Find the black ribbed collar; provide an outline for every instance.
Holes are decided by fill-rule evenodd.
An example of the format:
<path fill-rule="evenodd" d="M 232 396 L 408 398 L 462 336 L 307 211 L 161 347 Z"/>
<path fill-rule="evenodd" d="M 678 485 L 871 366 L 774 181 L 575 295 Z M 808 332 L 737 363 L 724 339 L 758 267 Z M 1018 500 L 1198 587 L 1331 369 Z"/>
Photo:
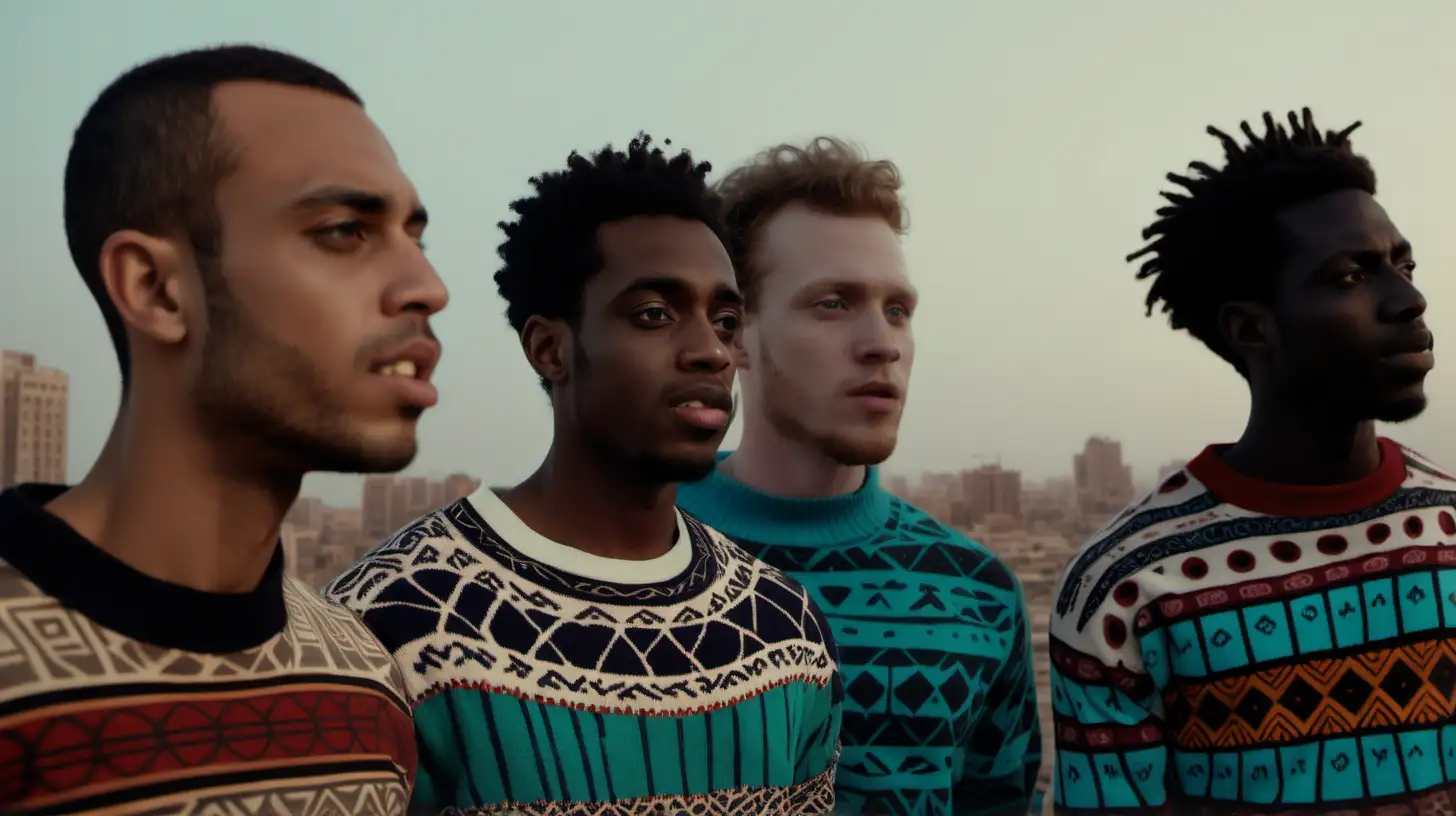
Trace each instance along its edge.
<path fill-rule="evenodd" d="M 26 484 L 0 492 L 0 557 L 46 593 L 100 625 L 147 644 L 201 653 L 222 654 L 255 648 L 282 631 L 287 619 L 283 590 L 283 552 L 279 545 L 258 587 L 246 593 L 209 593 L 153 578 L 111 556 L 44 508 L 69 488 L 61 485 Z"/>

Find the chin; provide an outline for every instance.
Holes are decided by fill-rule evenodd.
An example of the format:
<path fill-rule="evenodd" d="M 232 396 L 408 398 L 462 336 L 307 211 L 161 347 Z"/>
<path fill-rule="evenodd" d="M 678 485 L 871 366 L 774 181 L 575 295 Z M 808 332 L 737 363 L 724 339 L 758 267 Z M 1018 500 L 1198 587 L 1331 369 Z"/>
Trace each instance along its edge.
<path fill-rule="evenodd" d="M 881 464 L 891 456 L 896 448 L 898 439 L 897 430 L 886 431 L 877 430 L 860 433 L 842 433 L 825 435 L 819 439 L 818 449 L 828 458 L 843 465 L 850 466 L 873 466 Z"/>
<path fill-rule="evenodd" d="M 716 448 L 703 455 L 666 455 L 649 457 L 640 464 L 640 471 L 650 480 L 666 483 L 695 482 L 704 479 L 716 469 Z"/>
<path fill-rule="evenodd" d="M 308 469 L 313 471 L 359 473 L 395 473 L 407 467 L 417 455 L 418 445 L 412 422 L 407 431 L 396 431 L 389 433 L 362 433 L 346 437 L 337 436 L 318 438 L 309 453 Z"/>
<path fill-rule="evenodd" d="M 1428 400 L 1424 392 L 1395 399 L 1384 401 L 1378 405 L 1373 418 L 1378 421 L 1389 423 L 1400 423 L 1416 418 L 1427 408 Z"/>

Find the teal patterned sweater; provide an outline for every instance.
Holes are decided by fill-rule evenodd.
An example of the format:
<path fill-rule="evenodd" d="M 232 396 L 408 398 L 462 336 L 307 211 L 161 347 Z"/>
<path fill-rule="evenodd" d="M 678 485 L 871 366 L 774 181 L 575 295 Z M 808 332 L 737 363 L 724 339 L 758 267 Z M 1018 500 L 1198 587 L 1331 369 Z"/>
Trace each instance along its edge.
<path fill-rule="evenodd" d="M 805 586 L 826 616 L 838 645 L 845 692 L 836 793 L 839 814 L 939 816 L 943 814 L 1026 814 L 1033 806 L 1041 757 L 1034 674 L 1024 596 L 1012 572 L 988 550 L 879 487 L 877 470 L 870 467 L 865 484 L 853 494 L 823 499 L 789 499 L 758 492 L 719 473 L 679 487 L 678 505 Z"/>

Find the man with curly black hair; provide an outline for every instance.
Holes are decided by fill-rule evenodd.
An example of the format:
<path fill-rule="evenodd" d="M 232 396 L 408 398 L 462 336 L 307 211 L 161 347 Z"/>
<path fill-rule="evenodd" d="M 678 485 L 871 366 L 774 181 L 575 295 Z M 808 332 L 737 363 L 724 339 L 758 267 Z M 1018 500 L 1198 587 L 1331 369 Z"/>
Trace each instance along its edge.
<path fill-rule="evenodd" d="M 1194 176 L 1168 176 L 1187 191 L 1162 194 L 1170 203 L 1148 229 L 1139 278 L 1157 278 L 1146 300 L 1234 366 L 1251 388 L 1251 412 L 1242 437 L 1233 445 L 1212 445 L 1087 542 L 1062 577 L 1051 621 L 1057 812 L 1214 814 L 1445 813 L 1453 808 L 1456 695 L 1456 551 L 1446 545 L 1456 533 L 1456 478 L 1376 431 L 1375 421 L 1397 422 L 1416 417 L 1427 403 L 1422 384 L 1433 363 L 1433 336 L 1424 323 L 1426 302 L 1414 283 L 1413 249 L 1375 198 L 1375 173 L 1348 141 L 1358 123 L 1339 131 L 1320 131 L 1308 109 L 1280 123 L 1267 113 L 1262 137 L 1243 124 L 1247 145 L 1211 127 L 1225 148 L 1224 168 L 1193 162 Z"/>
<path fill-rule="evenodd" d="M 670 157 L 642 134 L 624 150 L 569 156 L 567 169 L 533 178 L 534 195 L 514 202 L 496 279 L 527 358 L 550 397 L 555 436 L 540 468 L 522 484 L 502 491 L 488 487 L 407 527 L 325 591 L 356 610 L 394 653 L 412 693 L 421 763 L 415 801 L 421 808 L 514 808 L 517 813 L 722 813 L 827 814 L 832 808 L 842 693 L 828 627 L 802 587 L 675 507 L 676 482 L 706 475 L 733 415 L 732 391 L 743 304 L 723 241 L 719 200 L 705 181 L 710 168 L 685 152 Z"/>

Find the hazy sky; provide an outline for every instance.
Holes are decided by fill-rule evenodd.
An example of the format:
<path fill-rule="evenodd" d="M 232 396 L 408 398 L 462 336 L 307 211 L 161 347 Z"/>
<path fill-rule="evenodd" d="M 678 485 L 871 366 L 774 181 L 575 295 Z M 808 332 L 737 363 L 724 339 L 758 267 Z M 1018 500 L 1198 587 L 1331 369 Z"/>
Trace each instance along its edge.
<path fill-rule="evenodd" d="M 206 44 L 247 41 L 289 49 L 337 72 L 360 92 L 432 211 L 428 252 L 452 291 L 451 306 L 435 322 L 447 352 L 437 376 L 443 400 L 424 420 L 415 474 L 469 471 L 497 484 L 519 480 L 538 462 L 549 437 L 547 406 L 504 319 L 493 282 L 499 221 L 534 173 L 561 166 L 568 151 L 624 143 L 643 128 L 725 168 L 769 144 L 827 134 L 850 138 L 903 168 L 912 220 L 906 247 L 912 276 L 923 293 L 913 388 L 892 470 L 951 469 L 994 456 L 1034 477 L 1065 474 L 1072 454 L 1091 432 L 1118 437 L 1139 474 L 1240 433 L 1248 400 L 1241 379 L 1202 346 L 1142 313 L 1145 289 L 1121 256 L 1140 246 L 1139 231 L 1152 217 L 1164 174 L 1219 153 L 1204 128 L 1309 104 L 1327 127 L 1363 120 L 1354 142 L 1378 168 L 1382 201 L 1414 244 L 1435 333 L 1456 326 L 1455 242 L 1448 193 L 1456 184 L 1456 102 L 1447 101 L 1456 66 L 1456 4 L 1404 0 L 1382 11 L 1366 0 L 1130 2 L 935 0 L 741 0 L 735 2 L 484 0 L 251 0 L 247 3 L 48 0 L 0 4 L 0 347 L 28 349 L 71 374 L 71 479 L 80 478 L 100 448 L 117 406 L 118 375 L 102 322 L 68 258 L 61 220 L 62 170 L 71 132 L 99 89 L 130 65 L 163 53 Z M 1448 463 L 1455 460 L 1456 364 L 1450 357 L 1430 378 L 1431 409 L 1394 435 Z M 337 502 L 357 502 L 354 478 L 312 477 L 306 489 Z"/>

